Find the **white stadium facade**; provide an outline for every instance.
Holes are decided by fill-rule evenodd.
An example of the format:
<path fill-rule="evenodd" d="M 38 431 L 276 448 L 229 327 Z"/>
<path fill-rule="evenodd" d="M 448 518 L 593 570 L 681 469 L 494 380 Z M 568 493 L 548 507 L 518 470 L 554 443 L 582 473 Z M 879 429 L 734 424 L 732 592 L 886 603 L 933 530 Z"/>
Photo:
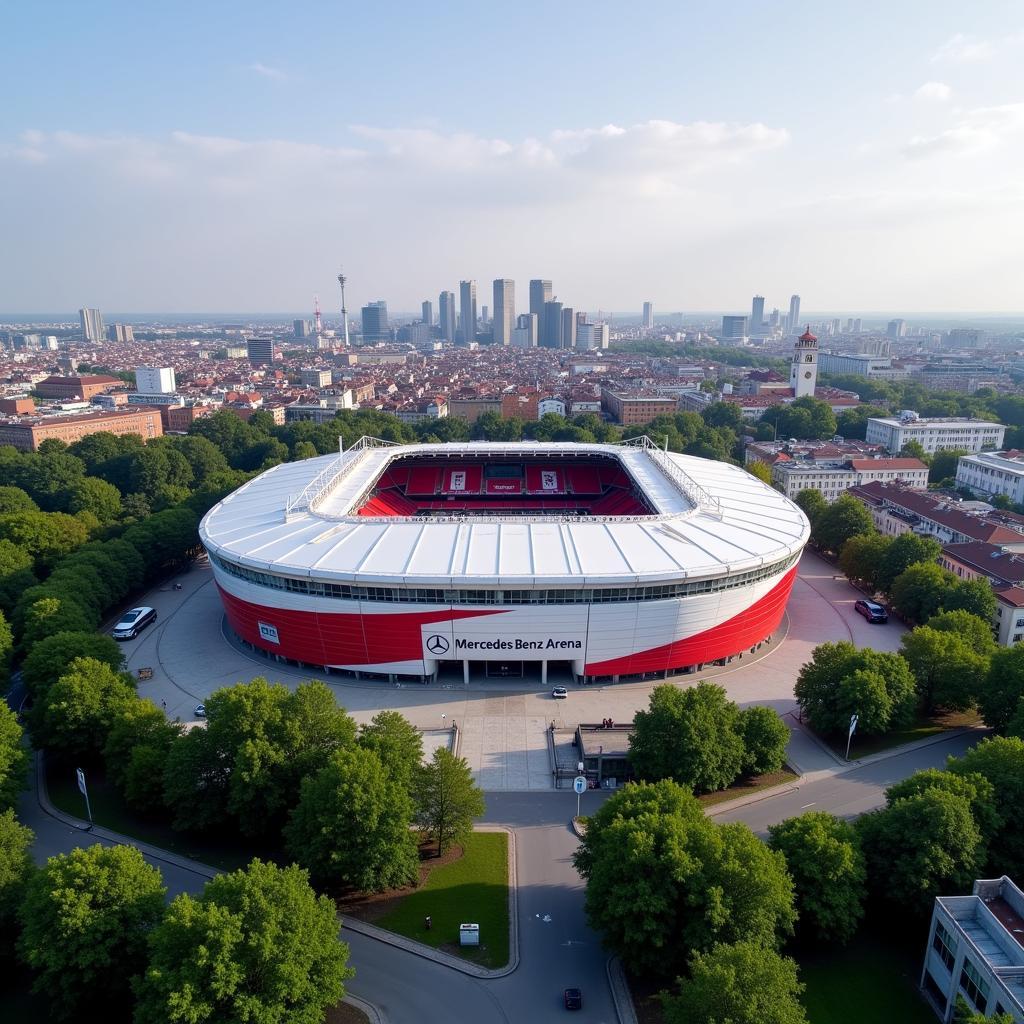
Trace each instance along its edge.
<path fill-rule="evenodd" d="M 799 507 L 737 466 L 662 451 L 645 438 L 618 445 L 532 442 L 395 445 L 365 438 L 346 452 L 273 467 L 229 495 L 205 516 L 200 529 L 230 627 L 241 640 L 283 658 L 363 677 L 430 680 L 442 671 L 492 675 L 571 673 L 579 681 L 665 676 L 694 670 L 758 648 L 780 625 L 810 526 Z"/>

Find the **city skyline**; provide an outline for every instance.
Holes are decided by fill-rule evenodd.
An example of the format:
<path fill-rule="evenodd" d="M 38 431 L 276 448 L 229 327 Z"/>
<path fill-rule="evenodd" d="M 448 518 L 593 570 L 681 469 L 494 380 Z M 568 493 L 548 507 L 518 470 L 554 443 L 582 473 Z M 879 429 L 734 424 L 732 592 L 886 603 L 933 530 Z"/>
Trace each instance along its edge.
<path fill-rule="evenodd" d="M 174 14 L 112 2 L 43 22 L 44 12 L 22 6 L 8 17 L 9 52 L 0 79 L 19 100 L 0 111 L 0 214 L 12 239 L 0 263 L 0 312 L 66 309 L 303 311 L 314 295 L 335 296 L 335 266 L 351 272 L 350 310 L 386 293 L 394 309 L 410 309 L 460 280 L 553 278 L 573 308 L 737 309 L 741 295 L 814 295 L 819 309 L 941 312 L 1012 311 L 1018 304 L 1015 240 L 1024 226 L 1024 192 L 1015 169 L 1024 150 L 1024 106 L 1017 69 L 1024 47 L 1024 16 L 1010 4 L 990 3 L 968 10 L 953 2 L 820 8 L 793 1 L 776 7 L 653 4 L 631 23 L 611 4 L 543 8 L 546 31 L 535 33 L 538 4 L 501 12 L 474 9 L 472 24 L 480 39 L 531 37 L 538 71 L 525 80 L 514 62 L 494 62 L 492 46 L 467 47 L 465 61 L 440 68 L 436 46 L 465 24 L 462 4 L 444 8 L 426 26 L 407 8 L 377 11 L 308 4 L 310 18 L 280 11 L 249 19 L 234 3 L 211 10 L 187 3 Z M 385 38 L 391 60 L 386 84 L 374 73 L 381 54 L 345 44 L 357 38 Z M 722 60 L 737 51 L 753 58 L 723 77 Z M 655 38 L 681 41 L 671 59 L 651 47 Z M 319 55 L 340 49 L 346 60 L 329 70 Z M 92 54 L 117 52 L 96 75 Z M 321 45 L 309 48 L 310 21 Z"/>

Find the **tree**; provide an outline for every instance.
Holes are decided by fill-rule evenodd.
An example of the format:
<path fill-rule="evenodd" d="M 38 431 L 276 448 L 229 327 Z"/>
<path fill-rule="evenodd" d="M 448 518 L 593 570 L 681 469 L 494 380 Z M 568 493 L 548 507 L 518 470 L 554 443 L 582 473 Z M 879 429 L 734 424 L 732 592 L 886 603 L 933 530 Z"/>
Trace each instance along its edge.
<path fill-rule="evenodd" d="M 664 1024 L 808 1024 L 805 1012 L 799 998 L 805 987 L 798 981 L 797 962 L 749 941 L 741 941 L 731 945 L 717 944 L 706 953 L 695 953 L 690 962 L 688 978 L 680 979 L 677 995 L 662 994 Z"/>
<path fill-rule="evenodd" d="M 93 477 L 85 477 L 74 484 L 67 493 L 67 510 L 73 514 L 85 511 L 92 513 L 103 524 L 115 522 L 120 516 L 122 510 L 120 490 L 103 480 Z"/>
<path fill-rule="evenodd" d="M 1009 736 L 1024 739 L 1024 695 L 1018 701 L 1016 709 L 1007 726 L 1006 733 Z"/>
<path fill-rule="evenodd" d="M 24 899 L 25 888 L 34 869 L 31 850 L 35 838 L 33 831 L 19 823 L 12 808 L 0 812 L 0 957 L 7 958 L 12 953 L 17 931 L 17 912 Z"/>
<path fill-rule="evenodd" d="M 202 1024 L 243 1020 L 257 1023 L 322 1024 L 326 1009 L 339 1003 L 344 995 L 344 981 L 354 973 L 347 967 L 348 947 L 338 939 L 338 923 L 333 902 L 311 889 L 306 872 L 295 866 L 283 868 L 254 859 L 246 869 L 214 877 L 197 900 L 186 893 L 175 898 L 149 940 L 149 964 L 137 986 L 136 1024 Z"/>
<path fill-rule="evenodd" d="M 911 458 L 915 458 L 925 463 L 926 465 L 930 463 L 931 458 L 921 444 L 915 440 L 909 440 L 904 444 L 899 453 L 899 457 Z"/>
<path fill-rule="evenodd" d="M 823 643 L 814 649 L 811 660 L 801 668 L 794 690 L 798 705 L 815 730 L 825 735 L 845 734 L 853 713 L 860 715 L 858 729 L 868 733 L 879 733 L 911 723 L 916 712 L 917 697 L 914 678 L 906 661 L 897 654 L 857 648 L 848 641 Z"/>
<path fill-rule="evenodd" d="M 956 894 L 968 890 L 983 866 L 984 844 L 967 798 L 935 787 L 912 796 L 894 801 L 890 807 L 862 816 L 856 824 L 867 866 L 869 883 L 881 899 L 924 916 L 931 911 L 935 896 Z"/>
<path fill-rule="evenodd" d="M 75 658 L 64 673 L 37 698 L 30 712 L 30 723 L 35 745 L 68 757 L 90 760 L 102 750 L 110 723 L 116 718 L 124 707 L 136 699 L 135 684 L 132 676 L 114 670 L 106 663 L 90 658 Z"/>
<path fill-rule="evenodd" d="M 33 601 L 26 610 L 21 631 L 21 644 L 26 649 L 31 649 L 35 644 L 49 636 L 63 632 L 87 632 L 96 628 L 97 618 L 72 598 L 44 597 Z"/>
<path fill-rule="evenodd" d="M 413 784 L 414 820 L 425 836 L 437 842 L 439 857 L 453 844 L 463 840 L 471 831 L 473 818 L 483 814 L 485 807 L 483 794 L 473 781 L 470 769 L 464 758 L 458 758 L 445 747 L 437 747 L 431 760 L 417 770 Z"/>
<path fill-rule="evenodd" d="M 0 702 L 0 811 L 13 807 L 26 784 L 29 765 L 29 755 L 22 741 L 23 731 L 15 713 L 5 702 Z"/>
<path fill-rule="evenodd" d="M 978 706 L 985 724 L 999 732 L 1005 732 L 1024 695 L 1024 646 L 1017 645 L 1007 648 L 1001 648 L 994 653 L 978 694 Z"/>
<path fill-rule="evenodd" d="M 361 891 L 376 891 L 407 885 L 417 880 L 419 861 L 415 834 L 410 830 L 413 805 L 405 785 L 389 776 L 375 751 L 356 747 L 337 751 L 322 769 L 302 781 L 301 797 L 284 832 L 287 849 L 298 862 L 309 869 L 313 878 L 329 886 L 351 887 Z"/>
<path fill-rule="evenodd" d="M 930 483 L 941 483 L 950 479 L 955 478 L 959 459 L 971 453 L 966 449 L 945 449 L 936 451 L 931 459 L 928 478 Z"/>
<path fill-rule="evenodd" d="M 880 588 L 881 568 L 888 550 L 893 542 L 893 538 L 872 532 L 854 535 L 842 547 L 838 563 L 843 573 L 852 581 L 862 583 L 872 595 Z"/>
<path fill-rule="evenodd" d="M 854 935 L 863 915 L 863 904 L 866 897 L 866 870 L 856 833 L 850 824 L 825 812 L 811 811 L 769 827 L 769 846 L 783 854 L 795 887 L 799 933 L 817 940 L 847 942 Z"/>
<path fill-rule="evenodd" d="M 701 415 L 707 425 L 711 427 L 727 427 L 738 433 L 742 430 L 744 423 L 742 411 L 735 403 L 718 401 L 710 404 L 704 409 Z"/>
<path fill-rule="evenodd" d="M 591 818 L 585 836 L 573 858 L 586 884 L 586 911 L 589 923 L 602 934 L 606 947 L 620 955 L 631 972 L 659 976 L 672 972 L 694 952 L 710 949 L 715 943 L 747 940 L 771 949 L 794 928 L 793 888 L 781 855 L 763 845 L 744 824 L 717 825 L 707 817 L 698 801 L 685 789 L 667 779 L 657 783 L 631 783 L 610 797 Z"/>
<path fill-rule="evenodd" d="M 916 680 L 918 693 L 923 710 L 929 714 L 937 708 L 960 711 L 973 707 L 982 689 L 989 667 L 989 659 L 983 654 L 978 654 L 966 639 L 955 633 L 925 625 L 904 634 L 901 640 L 901 654 L 907 661 Z"/>
<path fill-rule="evenodd" d="M 46 688 L 55 683 L 77 657 L 83 657 L 102 662 L 118 672 L 122 667 L 124 660 L 121 650 L 116 642 L 108 636 L 93 633 L 77 632 L 66 632 L 53 635 L 37 643 L 25 658 L 22 667 L 22 678 L 30 695 L 35 699 L 41 699 Z"/>
<path fill-rule="evenodd" d="M 989 1017 L 983 1012 L 973 1012 L 962 995 L 957 994 L 952 1019 L 953 1024 L 1015 1024 L 1013 1017 L 1010 1013 L 997 1013 Z"/>
<path fill-rule="evenodd" d="M 925 622 L 944 608 L 950 592 L 957 578 L 947 570 L 934 563 L 921 563 L 909 567 L 893 582 L 890 594 L 894 606 L 904 618 L 916 623 Z"/>
<path fill-rule="evenodd" d="M 113 718 L 109 724 L 103 751 L 106 778 L 121 790 L 128 804 L 140 812 L 152 811 L 163 806 L 163 778 L 171 748 L 185 731 L 180 723 L 168 721 L 163 711 L 148 699 L 136 698 L 115 708 Z"/>
<path fill-rule="evenodd" d="M 817 518 L 829 507 L 820 490 L 813 488 L 807 488 L 798 492 L 794 500 L 804 513 L 813 526 Z"/>
<path fill-rule="evenodd" d="M 765 463 L 759 460 L 755 460 L 748 463 L 745 468 L 753 476 L 762 482 L 770 486 L 772 482 L 771 470 Z"/>
<path fill-rule="evenodd" d="M 0 487 L 0 514 L 14 513 L 28 511 L 39 511 L 39 507 L 26 491 L 17 486 L 4 485 Z"/>
<path fill-rule="evenodd" d="M 738 733 L 738 708 L 727 698 L 724 688 L 703 681 L 696 687 L 683 689 L 667 684 L 658 685 L 651 693 L 648 710 L 636 712 L 630 742 L 630 759 L 638 778 L 651 782 L 669 778 L 698 792 L 707 792 L 728 788 L 743 770 L 745 754 L 743 741 Z"/>
<path fill-rule="evenodd" d="M 1024 873 L 1024 739 L 1013 737 L 985 738 L 959 758 L 950 758 L 946 766 L 950 772 L 963 775 L 976 773 L 987 779 L 994 787 L 996 804 L 1003 817 L 1003 823 L 989 844 L 989 864 L 1000 874 L 1015 876 Z"/>
<path fill-rule="evenodd" d="M 990 657 L 996 651 L 991 622 L 964 610 L 942 611 L 928 619 L 926 625 L 933 629 L 958 635 L 978 654 Z"/>
<path fill-rule="evenodd" d="M 128 998 L 131 978 L 145 967 L 147 935 L 163 916 L 166 891 L 159 871 L 147 864 L 138 850 L 128 846 L 95 846 L 52 857 L 29 881 L 20 914 L 23 928 L 19 944 L 20 955 L 36 973 L 32 991 L 49 996 L 56 1014 L 67 1018 L 75 1010 L 103 1005 L 105 1015 Z"/>
<path fill-rule="evenodd" d="M 38 583 L 33 570 L 34 560 L 31 554 L 7 539 L 0 539 L 0 611 L 10 612 L 23 592 Z"/>
<path fill-rule="evenodd" d="M 879 590 L 890 594 L 894 581 L 912 565 L 935 562 L 941 552 L 941 546 L 934 538 L 921 536 L 909 531 L 891 539 L 880 559 L 877 579 Z"/>
<path fill-rule="evenodd" d="M 227 814 L 228 789 L 232 768 L 220 757 L 216 743 L 208 728 L 193 728 L 171 745 L 165 764 L 163 780 L 163 802 L 172 814 L 172 827 L 177 830 L 190 830 L 199 831 L 224 824 Z"/>
<path fill-rule="evenodd" d="M 785 763 L 786 750 L 790 735 L 789 729 L 775 710 L 765 706 L 755 705 L 739 711 L 737 722 L 737 731 L 743 743 L 744 755 L 743 770 L 750 774 L 759 775 L 780 771 Z"/>
<path fill-rule="evenodd" d="M 997 602 L 990 583 L 985 577 L 980 577 L 973 579 L 956 580 L 953 584 L 951 590 L 946 596 L 942 606 L 945 611 L 963 610 L 989 622 L 993 621 L 996 614 Z"/>
<path fill-rule="evenodd" d="M 13 649 L 13 633 L 2 611 L 0 611 L 0 682 L 5 688 L 9 677 L 10 660 Z"/>
<path fill-rule="evenodd" d="M 386 709 L 374 716 L 370 724 L 362 727 L 359 737 L 359 744 L 378 755 L 388 775 L 407 790 L 411 789 L 413 779 L 423 761 L 422 734 L 415 728 L 398 712 Z"/>
<path fill-rule="evenodd" d="M 39 568 L 49 568 L 67 554 L 86 542 L 89 537 L 88 527 L 78 518 L 63 513 L 29 512 L 0 515 L 0 540 L 8 540 L 30 554 Z"/>
<path fill-rule="evenodd" d="M 812 536 L 816 544 L 826 550 L 838 552 L 848 540 L 856 535 L 873 532 L 874 528 L 870 512 L 860 501 L 848 494 L 843 494 L 816 517 L 812 527 Z"/>

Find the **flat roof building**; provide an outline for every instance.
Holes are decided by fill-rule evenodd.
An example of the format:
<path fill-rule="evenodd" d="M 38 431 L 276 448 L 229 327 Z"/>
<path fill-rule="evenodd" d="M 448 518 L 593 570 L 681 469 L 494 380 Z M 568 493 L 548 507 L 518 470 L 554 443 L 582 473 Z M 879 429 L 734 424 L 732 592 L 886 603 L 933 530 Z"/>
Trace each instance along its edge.
<path fill-rule="evenodd" d="M 116 377 L 104 375 L 83 375 L 79 376 L 50 376 L 36 384 L 34 389 L 41 398 L 60 400 L 72 400 L 76 399 L 87 401 L 95 395 L 123 386 L 124 382 Z"/>
<path fill-rule="evenodd" d="M 1004 495 L 1016 504 L 1024 503 L 1024 452 L 1017 450 L 992 452 L 983 452 L 961 457 L 958 461 L 956 475 L 956 488 L 967 488 L 976 494 L 987 496 Z"/>
<path fill-rule="evenodd" d="M 163 435 L 163 430 L 160 410 L 150 408 L 133 408 L 133 409 L 50 417 L 31 420 L 0 422 L 0 445 L 10 445 L 22 451 L 36 451 L 44 440 L 55 438 L 70 445 L 91 433 L 103 431 L 119 435 L 136 434 L 147 440 Z"/>
<path fill-rule="evenodd" d="M 918 442 L 927 454 L 948 449 L 963 449 L 969 452 L 999 449 L 1003 443 L 1006 427 L 1001 424 L 980 420 L 957 418 L 921 418 L 912 413 L 900 417 L 868 418 L 866 433 L 866 442 L 882 445 L 893 453 L 900 452 L 910 440 Z"/>

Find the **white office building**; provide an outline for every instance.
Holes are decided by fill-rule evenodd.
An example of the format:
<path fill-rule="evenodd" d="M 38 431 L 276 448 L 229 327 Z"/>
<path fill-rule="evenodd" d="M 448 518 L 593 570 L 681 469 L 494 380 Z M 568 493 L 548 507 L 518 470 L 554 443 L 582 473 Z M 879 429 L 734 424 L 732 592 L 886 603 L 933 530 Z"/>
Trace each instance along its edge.
<path fill-rule="evenodd" d="M 956 486 L 970 489 L 976 495 L 989 496 L 1004 495 L 1016 504 L 1024 503 L 1024 452 L 1014 451 L 983 452 L 961 457 L 958 462 L 956 476 Z"/>
<path fill-rule="evenodd" d="M 138 367 L 135 372 L 136 380 L 136 389 L 139 393 L 148 394 L 173 394 L 176 390 L 175 369 L 168 367 Z"/>
<path fill-rule="evenodd" d="M 643 328 L 647 330 L 653 329 L 654 325 L 654 310 L 653 303 L 649 301 L 643 303 Z"/>
<path fill-rule="evenodd" d="M 607 349 L 609 345 L 609 326 L 603 323 L 599 324 L 579 323 L 577 327 L 576 347 L 580 349 Z"/>
<path fill-rule="evenodd" d="M 99 309 L 85 307 L 79 309 L 82 336 L 82 340 L 87 343 L 102 344 L 105 334 L 103 318 Z"/>
<path fill-rule="evenodd" d="M 1024 894 L 1007 876 L 997 879 L 976 881 L 971 896 L 936 897 L 920 984 L 922 991 L 943 1023 L 953 1020 L 957 998 L 962 997 L 973 1012 L 985 1015 L 1008 1014 L 1019 1024 L 1024 1020 Z"/>
<path fill-rule="evenodd" d="M 971 419 L 947 418 L 919 418 L 915 412 L 906 411 L 898 417 L 868 418 L 865 439 L 868 444 L 880 444 L 893 453 L 901 451 L 910 441 L 917 441 L 927 453 L 950 449 L 962 449 L 972 453 L 1001 448 L 1006 428 L 1003 424 Z"/>
<path fill-rule="evenodd" d="M 882 378 L 886 379 L 905 378 L 909 376 L 909 370 L 901 368 L 893 368 L 891 357 L 865 354 L 822 352 L 819 357 L 819 367 L 822 373 L 835 374 L 852 374 L 870 378 Z"/>

